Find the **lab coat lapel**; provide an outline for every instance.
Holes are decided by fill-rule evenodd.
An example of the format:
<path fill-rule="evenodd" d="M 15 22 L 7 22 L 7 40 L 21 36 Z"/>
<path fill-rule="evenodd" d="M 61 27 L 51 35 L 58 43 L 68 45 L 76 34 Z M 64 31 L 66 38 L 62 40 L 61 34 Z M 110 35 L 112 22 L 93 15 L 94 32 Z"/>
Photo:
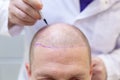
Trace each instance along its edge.
<path fill-rule="evenodd" d="M 108 9 L 115 3 L 120 0 L 94 0 L 88 7 L 75 18 L 75 21 L 78 20 L 87 18 L 95 15 Z"/>

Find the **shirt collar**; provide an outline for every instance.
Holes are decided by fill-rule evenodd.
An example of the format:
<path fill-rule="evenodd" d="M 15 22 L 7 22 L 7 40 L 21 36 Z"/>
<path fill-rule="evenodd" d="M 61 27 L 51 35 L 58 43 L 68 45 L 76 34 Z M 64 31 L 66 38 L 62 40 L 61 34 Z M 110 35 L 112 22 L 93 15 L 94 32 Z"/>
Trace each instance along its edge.
<path fill-rule="evenodd" d="M 93 2 L 93 0 L 79 0 L 80 8 L 80 12 L 84 11 L 84 10 L 89 4 Z"/>

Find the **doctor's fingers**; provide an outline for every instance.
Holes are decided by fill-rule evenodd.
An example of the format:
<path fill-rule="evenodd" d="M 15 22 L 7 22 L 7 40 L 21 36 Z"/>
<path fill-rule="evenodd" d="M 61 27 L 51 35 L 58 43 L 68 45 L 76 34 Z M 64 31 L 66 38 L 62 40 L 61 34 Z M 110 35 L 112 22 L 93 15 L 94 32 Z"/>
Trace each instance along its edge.
<path fill-rule="evenodd" d="M 40 19 L 41 18 L 39 12 L 38 10 L 37 12 L 37 10 L 33 8 L 29 5 L 25 3 L 21 0 L 15 0 L 11 1 L 9 9 L 11 13 L 13 11 L 11 10 L 15 11 L 13 9 L 14 6 L 16 7 L 26 14 L 30 16 L 34 19 L 37 20 L 35 19 Z M 16 12 L 12 13 L 14 14 Z"/>
<path fill-rule="evenodd" d="M 17 15 L 11 14 L 10 13 L 9 20 L 9 21 L 13 23 L 14 24 L 22 26 L 29 26 L 34 25 L 36 21 L 29 22 L 29 21 L 22 20 L 21 18 L 16 16 Z"/>
<path fill-rule="evenodd" d="M 41 10 L 43 6 L 41 0 L 23 0 L 24 2 L 28 4 L 32 7 L 37 10 Z"/>
<path fill-rule="evenodd" d="M 36 19 L 35 19 L 25 13 L 19 9 L 15 7 L 13 7 L 13 10 L 11 12 L 12 15 L 10 16 L 15 16 L 19 18 L 21 20 L 27 22 L 32 22 L 30 23 L 35 22 L 38 20 Z M 14 19 L 14 18 L 13 17 L 13 19 Z"/>

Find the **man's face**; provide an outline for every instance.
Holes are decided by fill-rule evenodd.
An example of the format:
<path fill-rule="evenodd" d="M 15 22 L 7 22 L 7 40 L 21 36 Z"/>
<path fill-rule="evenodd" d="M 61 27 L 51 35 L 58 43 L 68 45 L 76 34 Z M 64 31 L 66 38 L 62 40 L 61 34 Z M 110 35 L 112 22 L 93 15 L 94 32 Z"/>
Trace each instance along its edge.
<path fill-rule="evenodd" d="M 86 47 L 69 48 L 50 48 L 38 47 L 33 51 L 34 55 L 32 61 L 31 68 L 28 67 L 28 71 L 30 80 L 91 80 L 91 73 L 90 64 L 89 60 L 88 51 Z"/>

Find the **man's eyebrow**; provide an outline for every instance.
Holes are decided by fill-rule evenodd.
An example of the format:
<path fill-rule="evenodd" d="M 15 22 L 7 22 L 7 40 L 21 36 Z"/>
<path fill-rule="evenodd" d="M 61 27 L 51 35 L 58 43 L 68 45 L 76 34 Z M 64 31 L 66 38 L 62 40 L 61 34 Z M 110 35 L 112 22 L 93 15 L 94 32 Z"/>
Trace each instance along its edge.
<path fill-rule="evenodd" d="M 43 73 L 36 73 L 36 75 L 34 76 L 38 77 L 36 76 L 41 76 L 46 77 L 53 78 L 53 76 L 49 74 Z"/>
<path fill-rule="evenodd" d="M 52 78 L 53 79 L 54 78 L 51 74 L 41 73 L 36 73 L 36 76 L 40 76 Z M 77 77 L 84 76 L 86 74 L 84 73 L 79 73 L 77 74 L 70 74 L 70 76 Z"/>
<path fill-rule="evenodd" d="M 77 74 L 71 74 L 71 76 L 77 77 L 84 76 L 86 74 L 84 73 L 79 73 Z"/>

